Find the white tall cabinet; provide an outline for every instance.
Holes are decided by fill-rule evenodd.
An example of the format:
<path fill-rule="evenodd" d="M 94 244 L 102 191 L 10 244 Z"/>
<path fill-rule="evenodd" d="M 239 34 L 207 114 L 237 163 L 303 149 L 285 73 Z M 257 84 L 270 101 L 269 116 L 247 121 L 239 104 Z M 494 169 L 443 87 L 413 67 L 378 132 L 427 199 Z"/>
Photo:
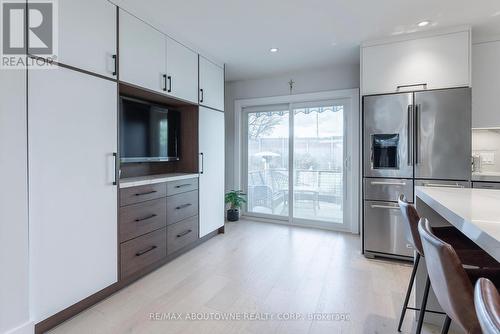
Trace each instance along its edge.
<path fill-rule="evenodd" d="M 0 192 L 0 333 L 8 333 L 15 328 L 21 332 L 23 327 L 27 334 L 29 330 L 29 262 L 28 211 L 27 164 L 26 87 L 26 70 L 0 70 L 0 169 L 2 173 L 2 185 L 3 191 Z"/>
<path fill-rule="evenodd" d="M 484 42 L 473 45 L 472 82 L 472 124 L 473 128 L 500 128 L 500 109 L 498 101 L 500 90 L 500 37 L 499 40 Z"/>
<path fill-rule="evenodd" d="M 31 277 L 31 296 L 34 321 L 42 320 L 72 305 L 117 281 L 117 187 L 113 185 L 115 174 L 115 164 L 113 153 L 117 151 L 117 86 L 114 82 L 63 68 L 51 70 L 33 70 L 28 73 L 28 102 L 29 106 L 28 125 L 30 233 Z"/>
<path fill-rule="evenodd" d="M 216 230 L 224 225 L 224 194 L 225 188 L 224 179 L 225 173 L 224 169 L 225 165 L 225 132 L 224 113 L 219 111 L 203 107 L 199 107 L 199 139 L 200 161 L 199 196 L 200 196 L 199 207 L 200 238 Z"/>
<path fill-rule="evenodd" d="M 205 58 L 200 55 L 199 68 L 200 87 L 199 101 L 200 105 L 223 111 L 224 109 L 224 69 Z"/>
<path fill-rule="evenodd" d="M 116 44 L 117 29 L 116 20 L 116 6 L 106 0 L 62 0 L 58 2 L 58 21 L 59 25 L 58 62 L 85 70 L 108 77 L 116 77 L 115 68 Z"/>

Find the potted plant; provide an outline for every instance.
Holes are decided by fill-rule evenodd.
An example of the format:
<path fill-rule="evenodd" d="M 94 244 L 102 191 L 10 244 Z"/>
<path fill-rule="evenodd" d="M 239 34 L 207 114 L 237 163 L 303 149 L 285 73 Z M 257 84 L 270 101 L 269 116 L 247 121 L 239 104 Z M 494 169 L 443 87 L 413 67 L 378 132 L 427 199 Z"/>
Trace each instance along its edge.
<path fill-rule="evenodd" d="M 226 193 L 225 198 L 225 203 L 229 205 L 229 209 L 227 211 L 227 220 L 230 221 L 238 221 L 239 219 L 239 210 L 246 201 L 245 196 L 247 195 L 240 190 L 231 190 L 230 192 Z"/>

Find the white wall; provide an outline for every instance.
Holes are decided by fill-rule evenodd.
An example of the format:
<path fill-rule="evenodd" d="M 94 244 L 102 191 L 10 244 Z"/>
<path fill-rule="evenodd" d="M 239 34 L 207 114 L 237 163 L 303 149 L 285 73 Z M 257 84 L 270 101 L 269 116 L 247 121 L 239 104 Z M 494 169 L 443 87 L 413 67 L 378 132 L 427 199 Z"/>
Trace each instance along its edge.
<path fill-rule="evenodd" d="M 226 137 L 226 190 L 234 188 L 234 143 L 235 139 L 234 114 L 234 101 L 239 99 L 265 97 L 285 95 L 290 94 L 288 81 L 293 80 L 294 84 L 293 94 L 299 94 L 351 88 L 359 88 L 359 65 L 345 65 L 294 72 L 268 78 L 249 80 L 226 82 L 225 105 Z"/>
<path fill-rule="evenodd" d="M 0 170 L 2 189 L 0 193 L 0 333 L 33 333 L 33 328 L 30 322 L 29 307 L 29 260 L 27 190 L 27 147 L 26 108 L 26 70 L 1 70 L 0 80 Z"/>

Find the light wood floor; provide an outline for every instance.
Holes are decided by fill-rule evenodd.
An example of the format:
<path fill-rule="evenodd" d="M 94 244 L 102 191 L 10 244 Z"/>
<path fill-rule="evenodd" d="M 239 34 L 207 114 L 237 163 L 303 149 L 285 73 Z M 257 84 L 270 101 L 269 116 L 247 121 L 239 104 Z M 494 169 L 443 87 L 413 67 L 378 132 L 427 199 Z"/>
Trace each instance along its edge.
<path fill-rule="evenodd" d="M 197 333 L 253 333 L 257 334 L 276 333 L 396 333 L 397 321 L 411 269 L 408 264 L 365 259 L 360 253 L 360 236 L 303 228 L 246 221 L 227 224 L 226 234 L 217 236 L 137 282 L 54 329 L 51 333 Z M 273 313 L 275 317 L 292 313 L 301 314 L 305 319 L 292 321 L 275 320 L 271 321 L 226 321 L 150 320 L 150 313 L 181 313 L 182 318 L 193 312 L 209 314 L 230 312 L 247 313 L 262 312 Z M 349 321 L 323 321 L 307 319 L 309 313 L 348 313 Z M 414 326 L 414 312 L 409 311 L 404 326 L 403 333 L 411 333 Z M 425 328 L 424 333 L 440 333 L 438 328 Z"/>

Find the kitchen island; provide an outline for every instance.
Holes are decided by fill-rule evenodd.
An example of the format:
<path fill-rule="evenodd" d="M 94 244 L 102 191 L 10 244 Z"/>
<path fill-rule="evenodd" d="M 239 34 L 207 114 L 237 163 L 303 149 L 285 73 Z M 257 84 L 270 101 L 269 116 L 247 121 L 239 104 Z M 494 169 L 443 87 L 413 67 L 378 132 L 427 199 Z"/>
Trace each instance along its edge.
<path fill-rule="evenodd" d="M 426 187 L 415 187 L 416 206 L 420 216 L 428 219 L 432 226 L 442 226 L 451 224 L 498 261 L 500 261 L 500 190 L 460 188 Z M 425 266 L 420 265 L 417 273 L 416 292 L 417 308 L 420 305 L 427 275 Z M 431 291 L 426 309 L 437 311 L 441 311 L 440 307 L 432 291 Z M 424 321 L 440 325 L 443 321 L 445 316 L 427 313 Z"/>

